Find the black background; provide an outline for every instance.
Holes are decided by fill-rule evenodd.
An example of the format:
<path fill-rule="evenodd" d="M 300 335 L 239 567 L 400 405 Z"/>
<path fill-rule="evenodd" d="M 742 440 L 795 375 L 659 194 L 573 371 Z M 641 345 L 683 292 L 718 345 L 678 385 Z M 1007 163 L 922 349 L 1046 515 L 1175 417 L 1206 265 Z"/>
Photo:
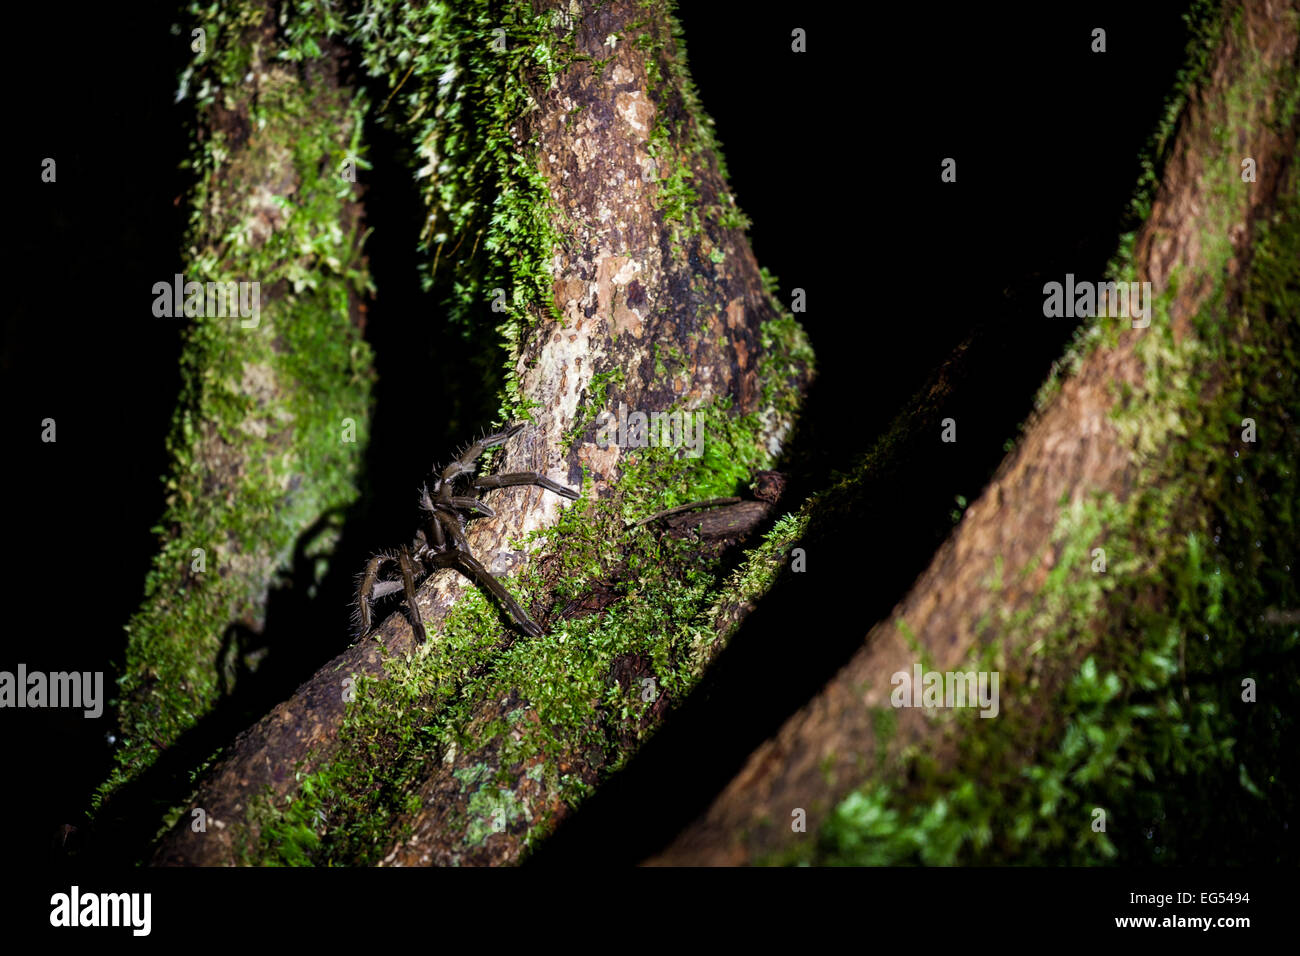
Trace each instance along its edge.
<path fill-rule="evenodd" d="M 934 475 L 935 491 L 973 499 L 1031 406 L 1032 396 L 1073 327 L 1041 316 L 1041 276 L 1098 275 L 1112 251 L 1137 174 L 1138 151 L 1155 124 L 1183 53 L 1182 4 L 1103 2 L 988 8 L 966 4 L 772 6 L 691 2 L 682 11 L 691 74 L 717 129 L 757 258 L 779 277 L 783 296 L 805 288 L 809 311 L 799 317 L 813 338 L 821 369 L 802 439 L 821 449 L 820 474 L 864 450 L 957 342 L 981 324 L 995 326 L 1005 349 L 961 410 L 964 431 L 953 454 L 969 457 Z M 149 529 L 162 513 L 163 444 L 177 392 L 181 321 L 153 318 L 151 285 L 179 271 L 188 179 L 182 169 L 190 104 L 173 102 L 177 76 L 188 55 L 188 27 L 173 5 L 136 2 L 77 19 L 67 7 L 23 6 L 11 28 L 9 183 L 10 278 L 0 359 L 8 437 L 4 465 L 6 604 L 0 669 L 106 671 L 110 686 L 124 649 L 124 625 L 137 606 L 156 545 Z M 426 448 L 413 455 L 403 437 L 426 414 L 431 374 L 447 340 L 415 281 L 414 237 L 418 212 L 391 133 L 368 126 L 376 169 L 361 176 L 373 236 L 367 247 L 379 292 L 368 329 L 381 375 L 367 501 L 352 519 L 340 563 L 350 575 L 354 554 L 408 536 L 410 492 L 432 459 L 463 436 L 422 434 Z M 91 792 L 111 766 L 112 713 L 94 722 L 64 711 L 0 711 L 5 800 L 0 855 L 8 867 L 60 862 L 50 842 L 60 824 L 82 825 Z M 566 862 L 631 862 L 702 806 L 749 750 L 845 659 L 864 628 L 846 629 L 850 641 L 813 653 L 802 679 L 745 717 L 745 733 L 687 758 L 673 808 L 639 838 L 611 840 L 612 812 L 592 811 L 592 823 L 562 835 L 550 859 Z M 225 740 L 348 643 L 340 591 L 314 611 L 335 639 L 309 647 L 285 637 L 268 681 L 209 734 Z M 950 520 L 943 509 L 917 517 L 931 536 Z M 808 30 L 808 53 L 790 53 L 790 29 Z M 1090 53 L 1090 31 L 1107 29 L 1108 53 Z M 957 183 L 940 183 L 940 161 L 957 158 Z M 40 442 L 41 419 L 57 419 L 58 443 Z M 57 184 L 39 180 L 44 157 L 58 161 Z"/>

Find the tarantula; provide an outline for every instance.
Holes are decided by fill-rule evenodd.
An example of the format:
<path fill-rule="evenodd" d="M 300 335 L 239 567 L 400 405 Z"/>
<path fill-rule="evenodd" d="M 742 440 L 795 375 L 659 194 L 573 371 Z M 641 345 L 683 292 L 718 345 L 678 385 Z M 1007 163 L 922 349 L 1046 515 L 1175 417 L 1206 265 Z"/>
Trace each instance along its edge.
<path fill-rule="evenodd" d="M 425 527 L 418 529 L 413 544 L 392 552 L 382 552 L 371 557 L 359 578 L 354 618 L 360 636 L 372 629 L 372 603 L 402 590 L 417 640 L 424 641 L 424 627 L 415 595 L 417 585 L 439 568 L 453 567 L 492 594 L 503 605 L 517 625 L 530 636 L 539 637 L 545 633 L 494 576 L 471 554 L 464 531 L 467 520 L 476 516 L 494 516 L 494 510 L 476 497 L 455 494 L 457 480 L 468 477 L 472 488 L 484 490 L 533 484 L 574 501 L 580 494 L 533 471 L 475 477 L 476 460 L 485 450 L 499 446 L 526 426 L 518 422 L 501 432 L 485 436 L 465 448 L 441 473 L 431 488 L 426 484 L 420 488 L 419 506 L 425 517 Z M 381 576 L 388 567 L 396 570 L 394 577 Z"/>

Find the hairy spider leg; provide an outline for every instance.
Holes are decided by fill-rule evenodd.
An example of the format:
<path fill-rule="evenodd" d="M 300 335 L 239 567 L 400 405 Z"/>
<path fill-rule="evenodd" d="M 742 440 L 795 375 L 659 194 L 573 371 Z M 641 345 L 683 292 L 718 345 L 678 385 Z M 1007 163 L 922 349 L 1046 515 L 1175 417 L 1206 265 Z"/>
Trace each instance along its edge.
<path fill-rule="evenodd" d="M 442 551 L 445 547 L 445 537 L 441 526 L 436 517 L 437 506 L 429 493 L 427 485 L 421 487 L 419 502 L 420 509 L 428 514 L 429 531 L 423 534 L 426 546 L 436 551 Z"/>
<path fill-rule="evenodd" d="M 358 578 L 357 598 L 353 610 L 353 620 L 358 637 L 369 632 L 373 624 L 372 607 L 374 602 L 402 588 L 400 583 L 380 579 L 379 572 L 388 564 L 398 562 L 392 555 L 380 552 L 369 559 L 363 572 Z"/>
<path fill-rule="evenodd" d="M 446 548 L 446 540 L 441 523 L 439 521 L 436 513 L 430 515 L 430 533 L 431 539 L 429 543 L 434 550 L 440 552 Z"/>
<path fill-rule="evenodd" d="M 452 566 L 490 592 L 507 610 L 516 623 L 532 637 L 541 637 L 545 632 L 523 609 L 505 588 L 472 554 L 458 521 L 459 515 L 451 515 L 439 508 L 437 516 L 445 526 L 452 541 L 449 551 L 433 556 L 434 563 L 444 566 Z"/>
<path fill-rule="evenodd" d="M 447 508 L 440 507 L 435 512 L 435 517 L 450 538 L 452 549 L 471 553 L 463 530 L 464 518 L 459 513 Z"/>
<path fill-rule="evenodd" d="M 500 432 L 485 436 L 466 447 L 456 460 L 460 465 L 472 467 L 477 458 L 485 451 L 502 444 L 525 427 L 525 423 L 520 422 L 509 426 Z"/>
<path fill-rule="evenodd" d="M 402 576 L 402 585 L 405 592 L 406 603 L 410 614 L 410 621 L 413 627 L 416 640 L 422 644 L 425 639 L 425 630 L 416 598 L 414 572 L 411 556 L 407 548 L 404 546 L 399 550 L 398 559 Z"/>
<path fill-rule="evenodd" d="M 443 567 L 453 567 L 480 586 L 488 590 L 507 611 L 516 624 L 532 637 L 540 638 L 546 633 L 527 613 L 504 586 L 476 559 L 468 551 L 452 550 L 444 553 L 432 556 L 433 563 Z"/>
<path fill-rule="evenodd" d="M 485 451 L 502 444 L 525 427 L 525 423 L 515 423 L 504 430 L 481 438 L 468 446 L 443 470 L 438 490 L 438 501 L 443 504 L 450 504 L 455 479 L 463 475 L 471 475 L 475 472 L 477 458 Z"/>
<path fill-rule="evenodd" d="M 469 511 L 474 511 L 484 516 L 491 517 L 495 517 L 495 511 L 485 503 L 475 498 L 469 497 L 452 496 L 449 502 L 453 508 Z"/>
<path fill-rule="evenodd" d="M 373 556 L 368 560 L 364 570 L 357 580 L 357 595 L 353 610 L 353 619 L 354 629 L 360 634 L 368 633 L 371 626 L 371 610 L 370 603 L 373 598 L 373 590 L 376 582 L 381 560 L 380 556 Z"/>
<path fill-rule="evenodd" d="M 561 485 L 537 472 L 520 472 L 501 475 L 489 475 L 475 478 L 472 485 L 476 488 L 488 489 L 530 485 L 536 485 L 571 500 L 577 500 L 580 495 L 578 491 Z"/>

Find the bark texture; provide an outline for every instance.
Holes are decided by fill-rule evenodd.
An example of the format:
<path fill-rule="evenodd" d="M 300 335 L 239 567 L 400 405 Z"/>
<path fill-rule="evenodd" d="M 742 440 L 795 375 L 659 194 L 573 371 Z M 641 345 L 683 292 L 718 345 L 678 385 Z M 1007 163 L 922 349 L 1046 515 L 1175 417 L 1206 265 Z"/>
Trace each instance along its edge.
<path fill-rule="evenodd" d="M 201 312 L 152 319 L 190 323 L 182 358 L 183 387 L 169 444 L 168 510 L 159 523 L 159 554 L 147 582 L 145 603 L 130 622 L 120 710 L 122 745 L 113 777 L 101 789 L 101 801 L 144 770 L 215 705 L 258 660 L 269 592 L 296 562 L 310 566 L 330 551 L 341 526 L 340 513 L 357 495 L 355 484 L 368 417 L 373 370 L 360 329 L 369 282 L 362 247 L 361 204 L 340 171 L 358 136 L 364 106 L 340 79 L 340 48 L 306 54 L 279 33 L 275 6 L 251 1 L 198 17 L 194 63 L 182 78 L 180 94 L 197 104 L 191 164 L 196 177 L 182 283 L 244 283 L 252 316 L 241 315 L 238 294 L 225 306 L 200 294 Z M 360 430 L 361 441 L 344 439 L 347 418 Z"/>
<path fill-rule="evenodd" d="M 1231 302 L 1260 225 L 1271 217 L 1282 193 L 1295 193 L 1296 133 L 1294 97 L 1297 57 L 1297 18 L 1291 5 L 1262 0 L 1224 6 L 1224 23 L 1233 23 L 1209 61 L 1201 86 L 1190 95 L 1150 213 L 1134 244 L 1133 265 L 1140 280 L 1153 282 L 1155 294 L 1173 292 L 1148 331 L 1128 328 L 1091 352 L 1027 429 L 1025 436 L 901 603 L 869 632 L 854 659 L 752 756 L 703 814 L 647 862 L 656 865 L 738 865 L 780 859 L 795 845 L 816 835 L 840 801 L 865 784 L 893 781 L 902 753 L 920 750 L 940 766 L 953 760 L 957 745 L 931 710 L 891 708 L 892 675 L 924 660 L 927 671 L 967 671 L 981 650 L 989 648 L 1006 684 L 1036 684 L 1044 702 L 1025 726 L 1047 721 L 1063 677 L 1034 656 L 1068 609 L 1045 607 L 1041 600 L 1055 577 L 1090 573 L 1077 552 L 1062 546 L 1061 517 L 1106 493 L 1122 506 L 1142 490 L 1140 464 L 1158 450 L 1180 441 L 1177 413 L 1123 429 L 1114 414 L 1151 374 L 1153 359 L 1137 348 L 1142 337 L 1172 331 L 1172 347 L 1193 346 L 1193 318 L 1223 289 Z M 1112 605 L 1087 608 L 1085 630 L 1071 624 L 1079 652 L 1054 666 L 1076 667 L 1081 653 L 1123 630 L 1127 601 L 1152 600 L 1152 595 L 1115 594 Z M 1246 187 L 1238 181 L 1240 155 L 1257 159 L 1260 181 Z M 1220 380 L 1251 373 L 1248 366 L 1225 366 L 1210 374 Z M 807 811 L 807 832 L 791 829 L 792 811 Z M 1032 734 L 1021 744 L 1031 756 Z"/>
<path fill-rule="evenodd" d="M 763 283 L 676 50 L 670 17 L 632 2 L 542 5 L 553 37 L 572 36 L 571 60 L 548 89 L 534 89 L 535 108 L 515 118 L 513 133 L 520 151 L 543 177 L 551 198 L 546 213 L 562 242 L 552 250 L 550 300 L 531 304 L 531 322 L 519 329 L 512 371 L 536 423 L 506 444 L 499 471 L 535 470 L 576 487 L 586 471 L 591 501 L 623 501 L 627 451 L 614 443 L 603 449 L 595 442 L 598 411 L 692 409 L 755 423 L 747 437 L 761 463 L 774 461 L 810 371 L 792 351 L 789 334 L 774 345 L 769 328 L 780 316 Z M 492 655 L 515 647 L 514 634 L 497 624 L 478 663 L 462 668 L 440 632 L 468 586 L 455 572 L 441 572 L 421 586 L 418 597 L 431 642 L 417 649 L 408 623 L 399 612 L 387 618 L 373 635 L 327 664 L 290 699 L 241 736 L 199 785 L 193 804 L 207 810 L 207 832 L 194 833 L 184 815 L 163 839 L 154 861 L 160 864 L 229 864 L 258 856 L 249 849 L 266 840 L 254 806 L 291 807 L 304 776 L 328 767 L 338 754 L 347 677 L 390 677 L 393 660 L 417 667 L 445 659 L 451 683 L 492 671 Z M 502 862 L 517 858 L 534 834 L 527 826 L 472 839 L 484 793 L 509 777 L 511 796 L 557 818 L 569 810 L 559 776 L 540 785 L 525 766 L 498 763 L 499 741 L 475 729 L 503 722 L 538 723 L 528 700 L 493 687 L 469 704 L 458 747 L 443 748 L 418 789 L 420 810 L 393 824 L 404 835 L 387 856 L 388 863 Z M 497 515 L 472 523 L 469 544 L 488 567 L 505 572 L 545 558 L 518 546 L 528 534 L 554 526 L 561 516 L 562 500 L 537 488 L 520 488 L 492 499 Z M 594 782 L 616 755 L 612 753 L 550 754 L 552 763 L 574 762 Z M 558 611 L 539 593 L 525 603 L 543 626 L 553 626 Z M 439 81 L 416 73 L 407 85 Z M 727 425 L 712 418 L 710 439 Z"/>

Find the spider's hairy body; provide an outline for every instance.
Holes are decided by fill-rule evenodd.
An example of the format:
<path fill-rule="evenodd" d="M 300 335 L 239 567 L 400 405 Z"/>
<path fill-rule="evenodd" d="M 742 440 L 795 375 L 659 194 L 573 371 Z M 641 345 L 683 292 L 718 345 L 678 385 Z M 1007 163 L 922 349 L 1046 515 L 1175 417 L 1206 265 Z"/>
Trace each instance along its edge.
<path fill-rule="evenodd" d="M 487 450 L 501 445 L 525 426 L 519 422 L 500 432 L 485 436 L 463 448 L 430 485 L 426 484 L 419 489 L 418 504 L 425 525 L 418 529 L 411 547 L 403 546 L 396 553 L 380 552 L 371 558 L 357 580 L 357 595 L 353 618 L 359 636 L 369 632 L 374 623 L 372 613 L 374 602 L 397 592 L 403 592 L 408 615 L 418 641 L 424 640 L 424 628 L 416 597 L 416 587 L 436 569 L 451 567 L 491 593 L 523 631 L 538 638 L 545 632 L 470 551 L 465 535 L 466 521 L 479 516 L 493 517 L 496 511 L 471 494 L 456 494 L 458 480 L 467 478 L 473 491 L 535 485 L 575 501 L 579 493 L 533 471 L 475 477 L 478 458 Z M 392 578 L 383 575 L 390 566 L 397 574 Z"/>

